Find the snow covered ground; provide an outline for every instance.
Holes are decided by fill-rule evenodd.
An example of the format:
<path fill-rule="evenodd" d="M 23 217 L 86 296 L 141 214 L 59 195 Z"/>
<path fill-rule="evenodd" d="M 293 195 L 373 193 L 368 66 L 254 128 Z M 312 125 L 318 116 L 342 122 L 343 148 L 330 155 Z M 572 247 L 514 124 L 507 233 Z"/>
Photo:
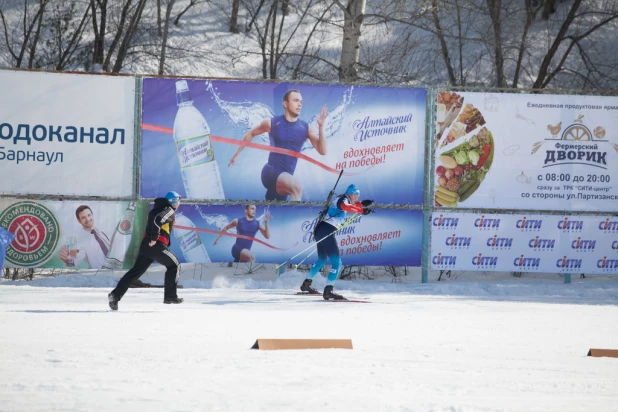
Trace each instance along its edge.
<path fill-rule="evenodd" d="M 258 269 L 251 276 L 233 274 L 238 269 L 215 266 L 206 269 L 186 267 L 181 278 L 183 305 L 162 305 L 163 289 L 130 289 L 115 313 L 108 309 L 106 295 L 119 278 L 107 273 L 85 274 L 0 283 L 0 411 L 322 411 L 618 411 L 618 359 L 586 357 L 589 348 L 618 349 L 618 276 L 574 278 L 568 286 L 557 275 L 527 277 L 468 275 L 422 284 L 414 271 L 404 282 L 374 281 L 337 281 L 336 290 L 349 297 L 369 298 L 370 303 L 326 303 L 320 298 L 293 295 L 305 274 L 293 271 L 276 280 L 271 270 Z M 355 349 L 261 351 L 249 349 L 257 338 L 351 338 Z M 156 266 L 143 280 L 159 283 L 163 272 Z M 323 287 L 324 279 L 317 278 L 317 287 Z"/>

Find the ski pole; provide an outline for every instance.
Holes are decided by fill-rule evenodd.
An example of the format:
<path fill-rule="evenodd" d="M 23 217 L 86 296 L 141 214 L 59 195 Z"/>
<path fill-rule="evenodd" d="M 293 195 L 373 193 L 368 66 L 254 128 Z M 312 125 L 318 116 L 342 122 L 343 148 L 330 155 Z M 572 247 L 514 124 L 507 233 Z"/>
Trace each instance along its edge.
<path fill-rule="evenodd" d="M 314 250 L 309 254 L 302 260 L 297 264 L 294 265 L 296 269 L 307 259 L 317 251 L 317 248 Z"/>
<path fill-rule="evenodd" d="M 335 230 L 328 235 L 318 241 L 316 241 L 316 245 L 328 237 L 334 234 L 338 231 L 349 225 L 355 218 L 358 214 L 359 213 L 356 213 L 353 215 L 344 222 L 341 227 Z M 315 245 L 311 245 L 309 246 L 287 260 L 281 264 L 276 266 L 276 269 L 278 269 L 282 266 L 286 264 L 291 260 L 297 257 L 308 250 Z"/>
<path fill-rule="evenodd" d="M 342 226 L 323 238 L 318 241 L 316 241 L 316 245 L 328 237 L 347 226 L 355 219 L 358 214 L 359 213 L 354 213 L 351 217 L 346 220 Z M 295 255 L 291 257 L 284 262 L 276 266 L 275 269 L 277 270 L 281 267 L 288 263 L 288 262 L 302 254 L 315 245 L 312 244 Z"/>
<path fill-rule="evenodd" d="M 359 213 L 355 213 L 350 219 L 346 220 L 342 226 L 334 232 L 328 235 L 327 237 L 333 234 L 349 225 L 353 220 L 356 215 Z M 317 251 L 317 246 L 315 250 L 314 250 L 309 254 L 302 260 L 297 264 L 295 264 L 295 268 L 297 268 L 307 259 Z M 316 246 L 318 242 L 316 242 Z"/>
<path fill-rule="evenodd" d="M 327 212 L 328 208 L 329 207 L 339 181 L 344 171 L 343 168 L 339 174 L 338 178 L 333 188 L 329 193 L 325 205 L 319 214 L 314 228 L 314 235 L 315 233 L 315 228 L 320 224 L 324 217 Z M 284 266 L 288 262 L 304 252 L 309 249 L 312 245 L 311 245 L 300 252 L 296 255 L 290 258 L 281 264 L 276 266 L 274 269 L 278 271 L 280 267 Z"/>

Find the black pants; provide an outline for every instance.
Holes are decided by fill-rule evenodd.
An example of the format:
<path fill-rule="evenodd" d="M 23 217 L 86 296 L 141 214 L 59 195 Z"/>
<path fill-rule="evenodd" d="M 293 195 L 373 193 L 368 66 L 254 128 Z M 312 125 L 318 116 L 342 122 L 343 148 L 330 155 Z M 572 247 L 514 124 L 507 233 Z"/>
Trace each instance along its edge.
<path fill-rule="evenodd" d="M 166 267 L 164 289 L 164 299 L 177 298 L 177 284 L 180 272 L 180 264 L 177 258 L 169 249 L 166 245 L 158 241 L 152 247 L 148 244 L 149 240 L 143 239 L 141 243 L 137 259 L 133 267 L 121 278 L 116 287 L 112 292 L 120 301 L 133 281 L 140 278 L 155 260 Z"/>

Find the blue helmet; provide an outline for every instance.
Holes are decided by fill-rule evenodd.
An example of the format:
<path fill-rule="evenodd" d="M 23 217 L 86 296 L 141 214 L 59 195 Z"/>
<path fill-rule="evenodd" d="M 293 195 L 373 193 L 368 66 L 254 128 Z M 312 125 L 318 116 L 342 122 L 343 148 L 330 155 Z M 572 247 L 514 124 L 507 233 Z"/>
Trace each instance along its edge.
<path fill-rule="evenodd" d="M 360 191 L 357 187 L 356 185 L 352 184 L 347 187 L 345 194 L 348 195 L 353 195 L 360 196 Z"/>
<path fill-rule="evenodd" d="M 181 197 L 178 193 L 174 191 L 169 191 L 171 192 L 166 193 L 165 197 L 171 205 L 178 203 L 180 201 Z"/>

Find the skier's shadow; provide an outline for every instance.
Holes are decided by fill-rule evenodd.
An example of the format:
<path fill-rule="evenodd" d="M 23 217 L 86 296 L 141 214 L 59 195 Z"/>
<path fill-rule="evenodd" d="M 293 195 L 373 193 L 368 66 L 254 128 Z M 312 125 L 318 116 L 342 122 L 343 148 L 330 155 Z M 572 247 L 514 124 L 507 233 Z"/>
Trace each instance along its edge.
<path fill-rule="evenodd" d="M 107 310 L 103 309 L 104 310 L 15 310 L 10 312 L 27 313 L 36 313 L 40 314 L 55 313 L 100 313 L 113 312 L 107 308 Z M 132 311 L 126 313 L 154 313 L 154 311 Z"/>
<path fill-rule="evenodd" d="M 256 301 L 248 300 L 238 300 L 216 301 L 207 301 L 201 303 L 204 305 L 214 305 L 221 306 L 225 305 L 244 304 L 254 304 L 277 303 L 281 303 L 281 299 L 267 299 L 265 300 L 254 300 Z"/>

